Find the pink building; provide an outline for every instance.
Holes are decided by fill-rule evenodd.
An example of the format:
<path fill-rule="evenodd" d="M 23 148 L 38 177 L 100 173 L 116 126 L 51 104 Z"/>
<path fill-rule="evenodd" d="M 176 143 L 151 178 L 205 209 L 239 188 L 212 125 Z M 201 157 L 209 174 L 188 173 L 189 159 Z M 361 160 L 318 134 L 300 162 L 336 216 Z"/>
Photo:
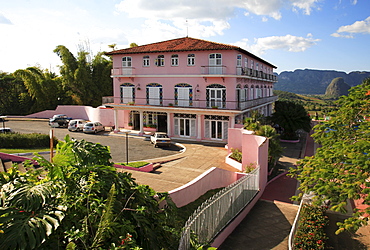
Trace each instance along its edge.
<path fill-rule="evenodd" d="M 275 66 L 243 49 L 235 46 L 218 43 L 187 37 L 109 52 L 113 59 L 113 66 L 112 73 L 114 94 L 113 99 L 104 105 L 114 108 L 114 122 L 117 129 L 121 128 L 138 130 L 142 133 L 149 127 L 155 127 L 158 131 L 167 132 L 171 137 L 184 139 L 204 141 L 227 141 L 228 135 L 228 128 L 233 128 L 238 124 L 242 124 L 244 118 L 249 116 L 251 111 L 256 110 L 265 115 L 270 115 L 272 111 L 272 105 L 277 98 L 272 92 L 276 77 L 273 73 Z"/>

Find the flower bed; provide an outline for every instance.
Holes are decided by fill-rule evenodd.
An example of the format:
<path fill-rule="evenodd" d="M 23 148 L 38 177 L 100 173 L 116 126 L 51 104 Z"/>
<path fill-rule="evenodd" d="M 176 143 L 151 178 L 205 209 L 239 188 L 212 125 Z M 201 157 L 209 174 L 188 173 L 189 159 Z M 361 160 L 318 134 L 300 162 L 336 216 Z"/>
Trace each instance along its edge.
<path fill-rule="evenodd" d="M 321 207 L 313 206 L 305 204 L 302 208 L 298 224 L 298 228 L 294 238 L 294 249 L 325 249 L 325 243 L 328 238 L 325 232 L 325 227 L 328 223 L 328 219 L 325 214 L 325 208 Z"/>

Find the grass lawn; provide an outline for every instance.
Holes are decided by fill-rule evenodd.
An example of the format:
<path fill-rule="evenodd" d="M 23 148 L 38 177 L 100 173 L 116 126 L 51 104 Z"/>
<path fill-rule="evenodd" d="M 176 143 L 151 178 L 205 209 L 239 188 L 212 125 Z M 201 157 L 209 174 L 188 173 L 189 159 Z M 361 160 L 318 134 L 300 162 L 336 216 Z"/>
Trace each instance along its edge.
<path fill-rule="evenodd" d="M 25 153 L 36 153 L 41 152 L 50 151 L 50 148 L 42 148 L 26 149 L 14 149 L 0 148 L 0 152 L 8 154 Z"/>
<path fill-rule="evenodd" d="M 116 164 L 124 166 L 134 167 L 135 168 L 139 168 L 149 164 L 149 162 L 142 162 L 138 161 L 140 162 L 129 162 L 128 164 L 124 163 L 116 163 Z"/>

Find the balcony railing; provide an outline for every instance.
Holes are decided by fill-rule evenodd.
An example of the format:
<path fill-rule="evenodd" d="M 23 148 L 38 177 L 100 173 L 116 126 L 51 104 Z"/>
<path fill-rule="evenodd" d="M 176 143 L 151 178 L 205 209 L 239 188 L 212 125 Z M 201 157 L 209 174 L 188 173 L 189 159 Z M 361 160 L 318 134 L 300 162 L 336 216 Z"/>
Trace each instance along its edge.
<path fill-rule="evenodd" d="M 243 110 L 251 108 L 276 101 L 279 98 L 276 96 L 270 96 L 252 100 L 240 101 L 241 102 L 235 101 L 209 100 L 193 100 L 185 99 L 187 100 L 173 99 L 159 99 L 151 98 L 149 102 L 146 98 L 135 98 L 135 100 L 126 100 L 118 97 L 114 97 L 114 104 L 120 104 L 134 106 L 141 106 L 145 105 L 150 106 L 173 107 L 180 108 L 185 108 L 189 109 L 193 108 L 210 109 L 235 110 Z M 102 105 L 107 104 L 106 102 Z"/>
<path fill-rule="evenodd" d="M 130 77 L 138 75 L 142 76 L 149 75 L 198 75 L 211 77 L 216 75 L 231 76 L 238 76 L 257 79 L 258 80 L 273 81 L 277 82 L 277 76 L 272 74 L 264 73 L 263 71 L 259 71 L 248 68 L 239 67 L 233 68 L 229 68 L 223 65 L 213 66 L 208 65 L 206 66 L 194 67 L 190 67 L 189 66 L 190 70 L 185 70 L 181 68 L 172 67 L 170 73 L 166 69 L 166 67 L 159 67 L 155 66 L 151 67 L 144 67 L 139 71 L 132 67 L 123 67 L 113 68 L 111 71 L 111 75 L 114 77 Z"/>

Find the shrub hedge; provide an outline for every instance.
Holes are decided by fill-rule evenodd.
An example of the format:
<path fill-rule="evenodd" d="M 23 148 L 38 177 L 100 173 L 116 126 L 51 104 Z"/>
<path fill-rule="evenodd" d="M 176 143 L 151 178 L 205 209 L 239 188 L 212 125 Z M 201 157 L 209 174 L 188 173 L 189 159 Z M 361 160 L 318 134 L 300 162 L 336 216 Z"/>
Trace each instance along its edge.
<path fill-rule="evenodd" d="M 50 146 L 50 139 L 49 135 L 45 134 L 33 133 L 29 134 L 13 133 L 0 133 L 0 148 L 5 148 L 14 149 L 18 148 L 21 149 L 42 148 L 46 148 Z M 54 137 L 53 143 L 55 147 L 58 142 L 57 138 Z"/>
<path fill-rule="evenodd" d="M 301 212 L 300 217 L 298 224 L 298 228 L 294 238 L 294 249 L 325 249 L 325 245 L 328 238 L 325 232 L 325 226 L 329 223 L 328 218 L 325 214 L 326 208 L 308 205 L 303 205 Z"/>

